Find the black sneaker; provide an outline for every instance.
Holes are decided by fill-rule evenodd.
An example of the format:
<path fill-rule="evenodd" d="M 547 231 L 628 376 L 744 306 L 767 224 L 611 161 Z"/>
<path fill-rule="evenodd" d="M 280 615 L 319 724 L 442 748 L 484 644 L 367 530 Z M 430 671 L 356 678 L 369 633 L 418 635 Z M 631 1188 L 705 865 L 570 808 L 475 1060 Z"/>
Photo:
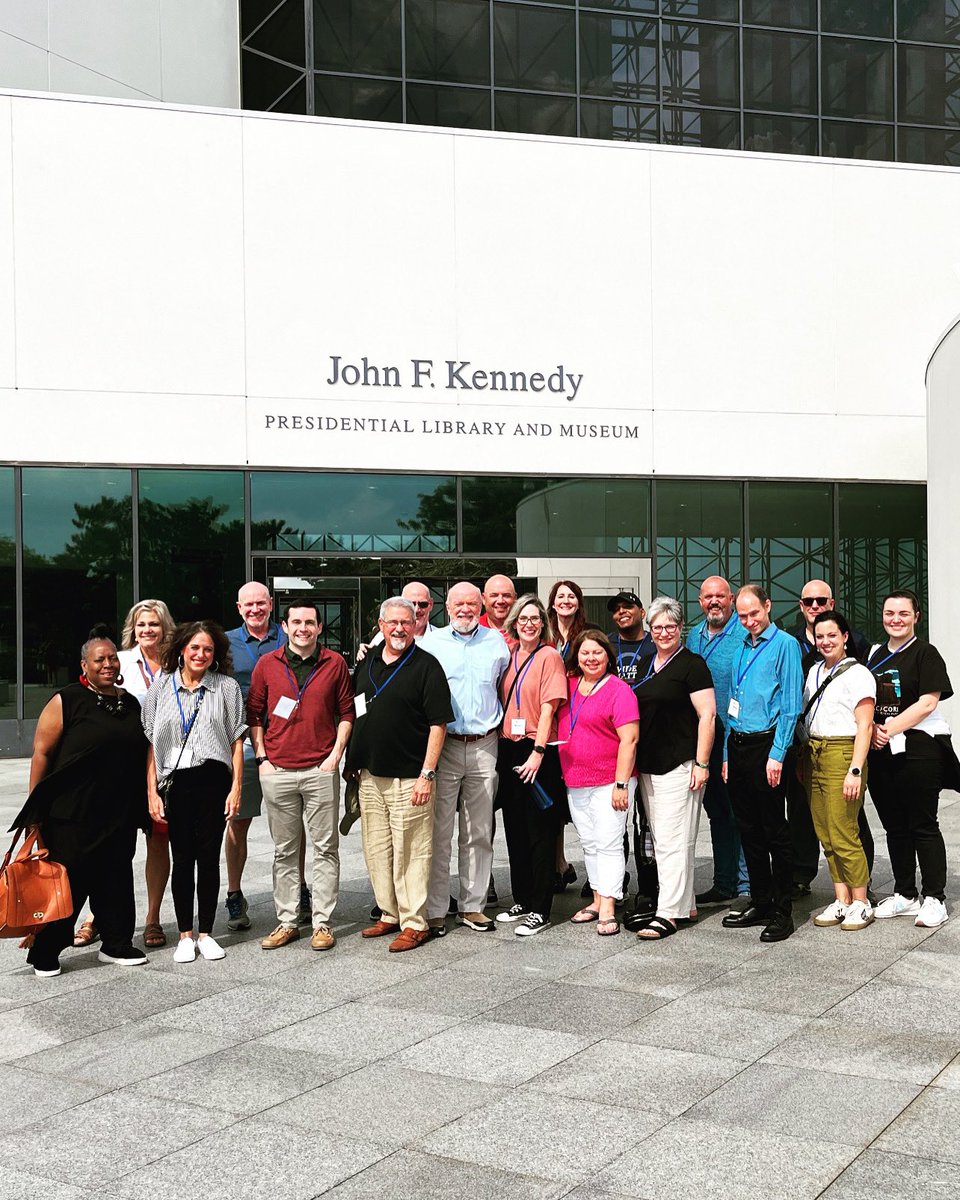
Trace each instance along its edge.
<path fill-rule="evenodd" d="M 792 900 L 802 899 L 811 895 L 811 886 L 807 883 L 797 881 L 792 885 L 791 896 Z"/>
<path fill-rule="evenodd" d="M 448 909 L 448 915 L 456 915 L 459 910 L 458 900 L 451 896 L 449 900 Z"/>
<path fill-rule="evenodd" d="M 312 925 L 312 899 L 310 890 L 305 884 L 301 884 L 300 897 L 298 911 L 298 925 Z"/>
<path fill-rule="evenodd" d="M 554 894 L 560 894 L 565 891 L 567 886 L 576 882 L 577 876 L 576 872 L 573 866 L 568 864 L 563 872 L 556 872 L 555 876 L 554 889 Z"/>
<path fill-rule="evenodd" d="M 239 890 L 234 892 L 228 892 L 226 897 L 225 904 L 228 914 L 227 928 L 233 931 L 245 930 L 250 928 L 251 924 L 248 914 L 248 903 L 241 890 Z"/>
<path fill-rule="evenodd" d="M 549 926 L 549 921 L 540 914 L 535 912 L 530 912 L 517 926 L 514 932 L 516 936 L 525 937 L 532 936 L 540 932 Z"/>
<path fill-rule="evenodd" d="M 736 898 L 735 895 L 723 892 L 715 886 L 704 892 L 696 894 L 695 900 L 698 907 L 706 907 L 722 905 Z"/>
<path fill-rule="evenodd" d="M 589 899 L 593 897 L 593 889 L 588 879 L 583 886 L 580 893 L 581 898 L 585 898 Z"/>
<path fill-rule="evenodd" d="M 491 876 L 486 900 L 485 907 L 489 907 L 497 905 L 499 903 L 499 899 L 493 877 Z"/>
<path fill-rule="evenodd" d="M 26 962 L 33 967 L 35 976 L 40 977 L 54 977 L 61 975 L 61 966 L 58 959 L 50 959 L 38 961 L 31 961 L 29 956 Z"/>
<path fill-rule="evenodd" d="M 111 951 L 101 948 L 97 955 L 99 961 L 125 967 L 144 965 L 147 961 L 147 957 L 141 950 L 129 945 Z"/>
<path fill-rule="evenodd" d="M 378 905 L 374 904 L 370 911 L 370 917 L 372 921 L 377 921 L 381 919 L 382 915 L 382 911 Z"/>

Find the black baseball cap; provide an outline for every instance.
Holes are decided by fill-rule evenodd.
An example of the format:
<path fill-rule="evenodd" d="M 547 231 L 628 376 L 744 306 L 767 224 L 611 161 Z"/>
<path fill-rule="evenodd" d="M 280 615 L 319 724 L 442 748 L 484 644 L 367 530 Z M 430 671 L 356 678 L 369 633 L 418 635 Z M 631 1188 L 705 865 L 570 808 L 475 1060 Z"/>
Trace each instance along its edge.
<path fill-rule="evenodd" d="M 607 602 L 607 610 L 612 613 L 622 605 L 636 606 L 642 609 L 644 608 L 643 602 L 635 592 L 623 590 L 619 592 Z"/>

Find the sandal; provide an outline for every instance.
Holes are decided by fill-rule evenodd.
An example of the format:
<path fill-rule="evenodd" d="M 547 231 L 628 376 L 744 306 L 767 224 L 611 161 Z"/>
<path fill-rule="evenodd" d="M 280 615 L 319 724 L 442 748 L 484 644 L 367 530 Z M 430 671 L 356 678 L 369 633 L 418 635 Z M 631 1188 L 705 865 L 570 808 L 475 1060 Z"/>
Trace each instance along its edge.
<path fill-rule="evenodd" d="M 674 934 L 677 930 L 677 925 L 664 918 L 655 916 L 647 921 L 637 933 L 637 939 L 642 940 L 661 940 Z"/>
<path fill-rule="evenodd" d="M 167 939 L 163 929 L 159 923 L 152 922 L 146 924 L 143 931 L 144 945 L 149 948 L 157 948 L 167 945 Z"/>
<path fill-rule="evenodd" d="M 611 936 L 619 934 L 620 930 L 620 922 L 614 917 L 599 919 L 596 933 L 600 936 Z"/>
<path fill-rule="evenodd" d="M 587 907 L 585 907 L 574 914 L 570 919 L 571 923 L 589 923 L 599 919 L 599 914 L 597 910 Z"/>
<path fill-rule="evenodd" d="M 100 940 L 100 937 L 93 919 L 89 919 L 84 921 L 75 933 L 73 940 L 73 946 L 77 948 L 86 947 Z"/>

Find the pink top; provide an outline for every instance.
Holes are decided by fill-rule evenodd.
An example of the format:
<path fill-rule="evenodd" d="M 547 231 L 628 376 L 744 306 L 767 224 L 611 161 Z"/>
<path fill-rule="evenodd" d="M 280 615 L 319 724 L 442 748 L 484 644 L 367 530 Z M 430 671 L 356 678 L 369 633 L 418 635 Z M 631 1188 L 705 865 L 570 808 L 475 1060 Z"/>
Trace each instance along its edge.
<path fill-rule="evenodd" d="M 566 786 L 573 788 L 612 785 L 616 778 L 616 765 L 620 742 L 617 728 L 639 720 L 638 702 L 630 686 L 615 676 L 608 675 L 603 685 L 586 698 L 577 692 L 580 677 L 571 677 L 569 681 L 569 703 L 561 708 L 558 721 L 559 756 Z"/>

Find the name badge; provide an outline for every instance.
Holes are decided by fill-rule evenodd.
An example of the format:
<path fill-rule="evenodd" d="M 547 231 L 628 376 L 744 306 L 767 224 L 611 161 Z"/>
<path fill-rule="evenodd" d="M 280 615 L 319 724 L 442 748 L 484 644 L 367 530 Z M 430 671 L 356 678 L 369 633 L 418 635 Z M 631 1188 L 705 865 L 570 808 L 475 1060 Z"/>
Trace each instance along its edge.
<path fill-rule="evenodd" d="M 354 698 L 355 709 L 357 718 L 363 717 L 367 711 L 367 702 L 364 694 L 357 694 Z"/>
<path fill-rule="evenodd" d="M 735 719 L 739 717 L 740 711 L 740 706 L 739 701 L 735 698 L 731 698 L 728 707 L 728 714 Z"/>
<path fill-rule="evenodd" d="M 524 718 L 513 718 L 511 721 L 511 735 L 515 737 L 521 737 L 525 736 L 526 730 L 526 723 Z"/>
<path fill-rule="evenodd" d="M 284 719 L 289 718 L 296 709 L 298 704 L 288 696 L 281 696 L 278 700 L 272 715 Z"/>

